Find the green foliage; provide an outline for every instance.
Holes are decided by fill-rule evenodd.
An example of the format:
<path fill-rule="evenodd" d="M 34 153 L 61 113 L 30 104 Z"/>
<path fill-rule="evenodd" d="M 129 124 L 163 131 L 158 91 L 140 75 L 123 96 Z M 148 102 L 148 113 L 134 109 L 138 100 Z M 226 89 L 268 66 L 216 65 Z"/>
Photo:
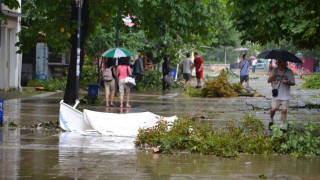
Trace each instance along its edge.
<path fill-rule="evenodd" d="M 55 122 L 50 121 L 48 122 L 43 122 L 39 124 L 36 124 L 32 127 L 36 128 L 40 127 L 44 128 L 48 130 L 62 130 L 59 124 L 59 121 L 55 121 Z"/>
<path fill-rule="evenodd" d="M 146 129 L 140 129 L 135 144 L 138 146 L 142 145 L 159 146 L 162 148 L 164 153 L 171 153 L 177 150 L 187 150 L 194 153 L 210 154 L 212 155 L 232 157 L 238 156 L 240 152 L 257 153 L 271 153 L 272 151 L 271 141 L 269 137 L 263 133 L 263 125 L 260 121 L 249 115 L 245 118 L 245 122 L 237 125 L 233 122 L 230 121 L 226 122 L 225 128 L 219 127 L 215 131 L 209 123 L 205 123 L 199 124 L 187 118 L 180 118 L 172 123 L 167 122 L 162 120 L 158 122 L 156 126 Z"/>
<path fill-rule="evenodd" d="M 86 87 L 90 84 L 96 84 L 97 82 L 98 74 L 98 70 L 97 65 L 93 64 L 91 60 L 92 59 L 86 59 L 84 62 L 83 68 L 82 69 L 80 81 L 80 85 Z"/>
<path fill-rule="evenodd" d="M 233 90 L 239 94 L 242 94 L 243 92 L 243 86 L 239 83 L 232 83 L 231 86 Z"/>
<path fill-rule="evenodd" d="M 191 86 L 187 86 L 186 89 L 186 93 L 188 96 L 195 97 L 203 97 L 202 92 L 201 94 L 201 89 L 195 88 Z"/>
<path fill-rule="evenodd" d="M 291 123 L 292 129 L 291 127 L 285 135 L 277 125 L 272 126 L 273 132 L 271 136 L 267 135 L 263 123 L 250 114 L 247 115 L 242 122 L 238 122 L 227 121 L 225 127 L 217 127 L 213 129 L 211 124 L 207 123 L 202 123 L 194 121 L 188 118 L 180 118 L 171 123 L 168 122 L 161 119 L 157 122 L 156 126 L 144 129 L 140 129 L 135 142 L 136 146 L 143 146 L 158 147 L 165 153 L 171 153 L 178 151 L 186 150 L 195 153 L 208 154 L 213 155 L 230 157 L 239 156 L 240 153 L 260 154 L 285 153 L 290 153 L 296 156 L 311 155 L 320 155 L 320 137 L 312 135 L 315 130 L 319 131 L 314 123 L 303 123 L 304 128 L 295 127 L 295 122 Z"/>
<path fill-rule="evenodd" d="M 58 0 L 45 1 L 45 0 L 29 0 L 24 2 L 22 8 L 22 13 L 29 15 L 25 18 L 22 18 L 22 25 L 21 30 L 18 34 L 20 41 L 16 45 L 20 47 L 19 53 L 24 52 L 29 52 L 32 47 L 36 46 L 37 40 L 40 38 L 55 52 L 59 53 L 71 48 L 71 44 L 69 43 L 69 39 L 76 31 L 76 22 L 71 22 L 70 20 L 69 14 L 71 11 L 71 4 L 70 0 L 62 2 Z"/>
<path fill-rule="evenodd" d="M 92 96 L 84 95 L 82 99 L 80 99 L 80 102 L 86 104 L 101 104 L 102 100 L 103 99 L 99 96 Z"/>
<path fill-rule="evenodd" d="M 43 87 L 48 91 L 65 90 L 66 84 L 66 78 L 65 76 L 62 80 L 50 78 L 50 80 L 44 81 L 45 80 L 40 80 L 36 79 L 29 81 L 27 86 L 30 87 Z"/>
<path fill-rule="evenodd" d="M 148 70 L 150 71 L 147 71 L 142 82 L 137 83 L 137 86 L 135 88 L 138 90 L 152 90 L 161 89 L 162 87 L 162 73 L 159 71 L 154 71 Z"/>
<path fill-rule="evenodd" d="M 266 179 L 267 177 L 268 176 L 264 174 L 260 174 L 259 177 L 261 179 Z"/>
<path fill-rule="evenodd" d="M 283 134 L 279 127 L 275 125 L 272 128 L 274 132 L 271 137 L 271 138 L 276 146 L 276 148 L 277 152 L 284 153 L 291 153 L 296 156 L 313 155 L 320 155 L 320 137 L 318 136 L 314 136 L 313 134 L 316 130 L 319 134 L 319 129 L 317 129 L 317 125 L 312 122 L 304 123 L 303 122 L 302 127 L 296 124 L 298 123 L 294 122 L 290 122 L 290 128 L 288 132 Z"/>
<path fill-rule="evenodd" d="M 27 86 L 30 87 L 43 87 L 48 91 L 53 91 L 60 90 L 64 91 L 66 87 L 67 75 L 60 80 L 56 78 L 57 79 L 50 78 L 50 79 L 46 81 L 37 79 L 29 81 Z M 87 87 L 90 84 L 94 84 L 96 83 L 97 73 L 97 68 L 92 64 L 90 60 L 86 60 L 83 67 L 80 81 L 80 85 L 83 86 Z"/>
<path fill-rule="evenodd" d="M 14 122 L 9 122 L 9 124 L 8 128 L 12 130 L 17 128 L 19 126 Z"/>
<path fill-rule="evenodd" d="M 259 43 L 263 45 L 269 42 L 273 42 L 277 43 L 282 40 L 294 41 L 295 44 L 302 48 L 307 48 L 311 49 L 319 47 L 319 43 L 320 36 L 318 32 L 320 28 L 319 10 L 319 5 L 312 0 L 299 1 L 299 0 L 270 1 L 266 3 L 263 1 L 257 1 L 243 0 L 241 1 L 233 1 L 231 4 L 234 10 L 233 15 L 234 24 L 236 29 L 242 33 L 240 38 L 244 41 L 250 41 L 255 43 Z"/>
<path fill-rule="evenodd" d="M 301 86 L 301 88 L 308 89 L 320 89 L 320 73 L 315 74 L 317 75 L 312 75 L 306 79 L 306 80 Z"/>
<path fill-rule="evenodd" d="M 17 9 L 20 7 L 19 2 L 16 0 L 2 0 L 3 5 L 6 5 L 10 10 Z M 0 17 L 3 21 L 4 18 L 6 24 L 6 20 L 7 16 L 2 13 L 4 12 L 0 11 Z"/>
<path fill-rule="evenodd" d="M 320 98 L 320 94 L 316 95 L 312 95 L 313 98 Z"/>
<path fill-rule="evenodd" d="M 170 86 L 171 89 L 184 89 L 184 84 L 180 82 L 173 82 Z"/>

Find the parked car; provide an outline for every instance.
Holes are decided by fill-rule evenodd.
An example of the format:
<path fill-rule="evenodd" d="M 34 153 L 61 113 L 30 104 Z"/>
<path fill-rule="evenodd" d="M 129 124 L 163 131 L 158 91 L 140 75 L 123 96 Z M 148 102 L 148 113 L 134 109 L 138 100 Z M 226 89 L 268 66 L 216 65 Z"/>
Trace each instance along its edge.
<path fill-rule="evenodd" d="M 267 65 L 264 63 L 257 63 L 256 68 L 257 69 L 267 69 Z"/>
<path fill-rule="evenodd" d="M 258 59 L 257 66 L 256 64 L 256 69 L 268 69 L 268 60 L 266 59 Z"/>

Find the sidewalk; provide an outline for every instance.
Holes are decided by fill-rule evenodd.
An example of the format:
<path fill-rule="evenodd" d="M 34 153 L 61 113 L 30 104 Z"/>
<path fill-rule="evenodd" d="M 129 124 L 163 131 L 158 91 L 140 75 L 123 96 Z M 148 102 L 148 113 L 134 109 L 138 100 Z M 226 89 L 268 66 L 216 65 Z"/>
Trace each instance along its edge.
<path fill-rule="evenodd" d="M 0 99 L 5 99 L 3 100 L 15 98 L 19 96 L 20 93 L 17 91 L 11 91 L 3 92 L 5 91 L 0 91 Z"/>
<path fill-rule="evenodd" d="M 0 99 L 4 99 L 5 100 L 19 98 L 27 97 L 39 94 L 47 93 L 47 91 L 41 91 L 34 89 L 36 88 L 30 87 L 22 87 L 22 92 L 19 92 L 19 90 L 0 91 Z"/>

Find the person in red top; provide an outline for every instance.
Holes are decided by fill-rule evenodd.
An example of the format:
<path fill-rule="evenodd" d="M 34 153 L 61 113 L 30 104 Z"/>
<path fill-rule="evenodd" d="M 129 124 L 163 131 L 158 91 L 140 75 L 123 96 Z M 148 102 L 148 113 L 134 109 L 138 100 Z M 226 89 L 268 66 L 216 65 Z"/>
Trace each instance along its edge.
<path fill-rule="evenodd" d="M 202 88 L 203 71 L 203 64 L 204 62 L 200 55 L 196 52 L 195 51 L 194 56 L 195 54 L 194 65 L 196 69 L 196 72 L 197 84 L 196 88 Z"/>

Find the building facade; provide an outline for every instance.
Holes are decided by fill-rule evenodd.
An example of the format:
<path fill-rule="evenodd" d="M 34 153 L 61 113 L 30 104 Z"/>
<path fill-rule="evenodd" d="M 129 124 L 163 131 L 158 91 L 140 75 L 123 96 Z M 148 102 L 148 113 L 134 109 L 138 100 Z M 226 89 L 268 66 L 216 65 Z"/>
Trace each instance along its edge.
<path fill-rule="evenodd" d="M 20 40 L 16 34 L 21 31 L 21 19 L 24 15 L 21 14 L 21 9 L 10 9 L 2 4 L 2 10 L 3 14 L 5 14 L 7 19 L 1 22 L 0 58 L 0 90 L 8 91 L 10 89 L 21 90 L 21 77 L 22 59 L 22 55 L 16 53 L 19 49 L 14 45 Z M 20 5 L 22 0 L 19 0 Z"/>

